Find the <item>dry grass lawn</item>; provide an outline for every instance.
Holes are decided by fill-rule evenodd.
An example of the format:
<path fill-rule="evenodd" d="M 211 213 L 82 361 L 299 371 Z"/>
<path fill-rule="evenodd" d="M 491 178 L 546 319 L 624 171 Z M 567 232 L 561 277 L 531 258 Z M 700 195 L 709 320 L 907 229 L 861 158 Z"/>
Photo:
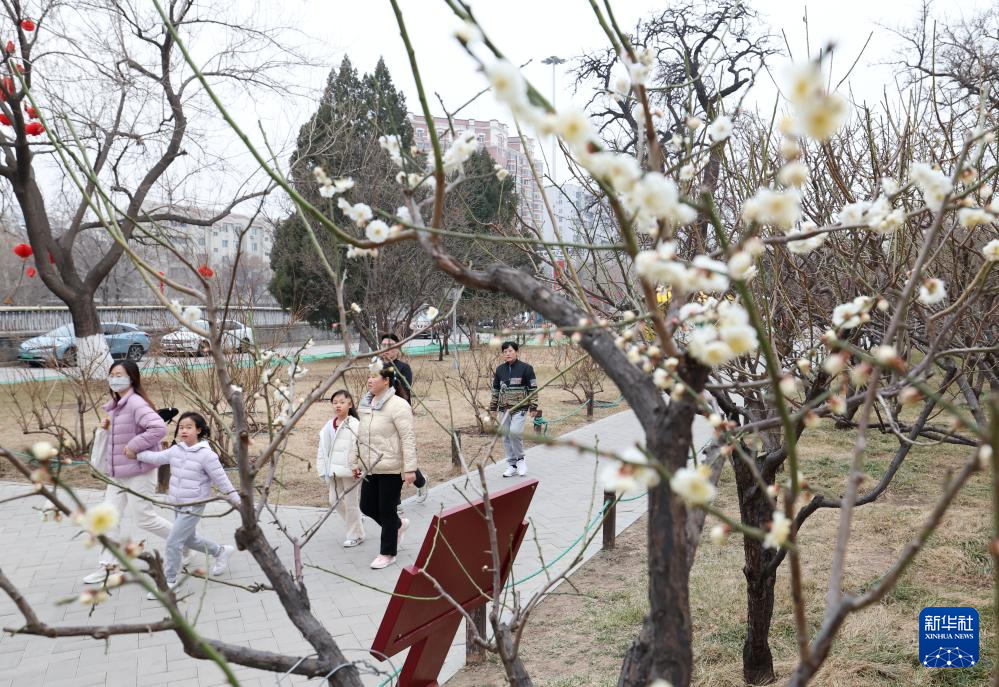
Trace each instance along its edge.
<path fill-rule="evenodd" d="M 451 355 L 438 363 L 436 356 L 407 358 L 414 370 L 416 396 L 423 402 L 415 410 L 420 467 L 435 483 L 457 475 L 459 471 L 452 464 L 449 427 L 462 428 L 462 448 L 469 463 L 502 461 L 503 447 L 491 434 L 478 434 L 473 409 L 459 391 L 463 384 Z M 8 385 L 0 388 L 0 417 L 6 418 L 0 429 L 0 447 L 24 451 L 40 436 L 25 431 L 35 432 L 53 417 L 66 427 L 78 427 L 79 415 L 74 386 L 65 381 Z M 277 488 L 271 493 L 274 502 L 319 506 L 326 505 L 327 492 L 324 484 L 314 473 L 318 431 L 331 415 L 328 402 L 314 404 L 292 433 L 277 469 Z M 143 383 L 157 407 L 193 408 L 185 396 L 182 380 L 176 373 L 146 376 Z M 523 347 L 520 357 L 534 366 L 540 385 L 554 378 L 566 351 L 547 347 Z M 580 408 L 580 402 L 568 391 L 559 388 L 558 381 L 539 393 L 544 417 L 554 421 Z M 302 396 L 333 372 L 337 359 L 306 362 L 308 374 L 296 383 L 296 396 Z M 488 406 L 491 372 L 501 361 L 497 352 L 482 348 L 479 368 L 477 399 Z M 63 468 L 70 483 L 80 486 L 102 487 L 85 466 Z M 585 409 L 549 426 L 549 434 L 555 436 L 587 423 Z M 367 374 L 366 369 L 349 370 L 343 383 L 333 388 L 347 387 L 359 401 Z M 200 370 L 184 375 L 203 389 L 211 389 L 211 374 Z M 604 391 L 596 396 L 597 400 L 616 401 L 620 395 L 610 380 L 603 380 Z M 0 479 L 19 479 L 17 473 L 4 461 L 0 461 Z M 595 408 L 595 419 L 620 411 L 621 405 L 610 408 Z M 459 353 L 461 364 L 470 370 L 476 369 L 468 352 Z M 102 383 L 94 383 L 90 392 L 104 401 Z M 98 415 L 92 411 L 86 415 L 88 434 Z M 257 451 L 266 440 L 266 434 L 256 435 L 253 444 Z M 199 365 L 202 359 L 191 359 L 191 364 Z M 465 374 L 474 383 L 476 374 Z"/>
<path fill-rule="evenodd" d="M 988 554 L 990 494 L 986 475 L 975 475 L 942 524 L 901 581 L 883 601 L 850 617 L 813 685 L 821 687 L 922 686 L 984 687 L 995 658 L 990 558 Z M 619 538 L 617 551 L 598 554 L 571 578 L 578 594 L 565 585 L 539 607 L 525 634 L 521 652 L 532 676 L 539 687 L 600 687 L 616 685 L 622 657 L 638 630 L 647 607 L 644 517 Z M 856 510 L 844 585 L 849 592 L 861 592 L 877 580 L 922 521 L 940 491 L 945 475 L 966 458 L 967 450 L 945 446 L 916 447 L 881 500 Z M 745 617 L 745 588 L 740 537 L 734 536 L 725 547 L 714 546 L 705 539 L 700 546 L 691 579 L 691 602 L 695 633 L 695 685 L 702 687 L 741 687 L 741 657 Z M 918 663 L 918 613 L 925 606 L 965 606 L 977 607 L 982 621 L 980 664 L 970 669 L 926 669 Z M 801 532 L 809 625 L 814 632 L 821 619 L 839 512 L 826 509 L 813 515 Z M 802 447 L 803 471 L 814 488 L 837 494 L 842 489 L 854 433 L 827 427 L 808 433 Z M 797 662 L 786 566 L 782 566 L 778 579 L 774 619 L 770 638 L 780 685 L 785 683 Z M 464 669 L 448 686 L 464 687 L 504 685 L 502 668 L 492 656 L 485 666 Z M 871 434 L 865 470 L 872 478 L 881 473 L 894 446 L 893 437 Z M 716 504 L 735 516 L 737 505 L 731 470 L 724 472 Z"/>

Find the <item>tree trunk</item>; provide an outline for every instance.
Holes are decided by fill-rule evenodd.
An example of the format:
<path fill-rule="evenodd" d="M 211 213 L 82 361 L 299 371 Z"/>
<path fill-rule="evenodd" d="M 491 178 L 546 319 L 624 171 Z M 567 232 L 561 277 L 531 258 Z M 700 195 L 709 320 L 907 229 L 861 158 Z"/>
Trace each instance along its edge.
<path fill-rule="evenodd" d="M 594 416 L 594 396 L 593 392 L 586 393 L 586 417 L 591 420 Z"/>
<path fill-rule="evenodd" d="M 100 318 L 92 294 L 83 291 L 74 295 L 71 299 L 65 300 L 69 309 L 74 328 L 74 349 L 72 357 L 79 368 L 81 377 L 89 379 L 98 379 L 107 375 L 112 362 L 107 342 L 103 334 Z"/>
<path fill-rule="evenodd" d="M 691 682 L 693 669 L 692 632 L 689 603 L 689 570 L 687 564 L 686 507 L 681 499 L 673 497 L 668 481 L 664 480 L 649 491 L 648 536 L 647 540 L 648 556 L 650 612 L 644 619 L 642 628 L 625 657 L 618 683 L 619 687 L 645 687 L 656 679 L 667 679 L 674 687 L 687 687 Z M 693 405 L 688 399 L 670 404 L 664 417 L 652 426 L 646 426 L 647 449 L 673 471 L 685 466 L 692 442 Z M 698 379 L 691 380 L 691 387 L 703 388 L 705 374 L 702 370 L 697 370 Z"/>
<path fill-rule="evenodd" d="M 774 604 L 775 575 L 767 571 L 776 554 L 776 550 L 764 549 L 760 540 L 752 537 L 743 537 L 744 549 L 744 571 L 747 587 L 747 633 L 743 648 L 743 673 L 745 682 L 750 685 L 765 685 L 775 681 L 773 658 L 769 643 L 769 634 Z M 749 526 L 765 529 L 772 516 L 772 510 L 765 493 L 761 491 L 749 467 L 740 459 L 733 455 L 732 462 L 736 478 L 741 518 L 741 522 Z"/>

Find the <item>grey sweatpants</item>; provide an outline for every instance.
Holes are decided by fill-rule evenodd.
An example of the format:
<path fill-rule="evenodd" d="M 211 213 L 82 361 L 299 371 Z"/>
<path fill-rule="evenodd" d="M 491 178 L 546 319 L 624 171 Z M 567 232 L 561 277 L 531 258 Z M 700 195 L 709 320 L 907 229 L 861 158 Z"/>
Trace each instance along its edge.
<path fill-rule="evenodd" d="M 505 413 L 505 418 L 501 426 L 504 438 L 503 442 L 507 464 L 514 466 L 525 457 L 523 446 L 523 433 L 527 414 L 526 410 L 520 410 L 510 413 Z"/>
<path fill-rule="evenodd" d="M 177 511 L 175 521 L 166 542 L 164 574 L 168 583 L 174 583 L 181 569 L 183 549 L 188 548 L 198 553 L 206 553 L 214 557 L 218 556 L 221 551 L 221 546 L 198 535 L 196 529 L 205 508 L 205 504 L 180 507 Z"/>

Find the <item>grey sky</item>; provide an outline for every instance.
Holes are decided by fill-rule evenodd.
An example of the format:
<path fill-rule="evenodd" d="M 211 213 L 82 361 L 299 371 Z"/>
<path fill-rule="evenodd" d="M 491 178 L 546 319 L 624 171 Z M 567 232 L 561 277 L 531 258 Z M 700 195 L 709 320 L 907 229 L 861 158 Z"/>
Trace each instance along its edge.
<path fill-rule="evenodd" d="M 770 24 L 780 48 L 782 30 L 797 60 L 807 56 L 804 16 L 808 15 L 809 44 L 813 52 L 831 41 L 838 45 L 833 64 L 834 82 L 842 78 L 861 51 L 871 31 L 873 36 L 848 83 L 857 100 L 879 100 L 884 87 L 893 88 L 893 70 L 881 64 L 890 59 L 900 40 L 885 28 L 911 24 L 919 14 L 919 0 L 842 0 L 810 3 L 781 0 L 756 0 L 752 3 Z M 418 109 L 416 90 L 389 2 L 305 2 L 280 4 L 281 21 L 297 27 L 309 39 L 308 49 L 326 66 L 292 75 L 295 81 L 320 91 L 330 67 L 337 66 L 345 53 L 360 71 L 369 71 L 383 55 L 397 85 L 405 92 L 410 110 Z M 517 63 L 531 62 L 523 72 L 543 93 L 551 93 L 552 70 L 539 62 L 552 54 L 568 59 L 607 43 L 585 0 L 509 0 L 505 2 L 472 2 L 473 10 L 493 40 Z M 434 114 L 442 114 L 434 93 L 440 94 L 450 109 L 467 100 L 486 84 L 450 33 L 458 23 L 443 2 L 412 0 L 402 3 Z M 261 116 L 267 126 L 292 138 L 315 108 L 304 102 L 295 107 L 274 107 L 265 103 L 243 111 L 246 120 Z M 620 23 L 627 27 L 665 5 L 645 0 L 620 0 L 613 4 Z M 510 122 L 509 114 L 487 94 L 462 112 L 477 119 L 495 118 Z M 933 8 L 937 16 L 969 15 L 990 5 L 989 0 L 962 0 Z M 556 73 L 556 99 L 560 104 L 572 99 L 583 103 L 584 97 L 571 95 L 570 79 L 563 70 Z M 766 75 L 757 88 L 756 101 L 769 107 L 776 92 Z M 781 60 L 774 60 L 774 74 L 780 79 Z"/>

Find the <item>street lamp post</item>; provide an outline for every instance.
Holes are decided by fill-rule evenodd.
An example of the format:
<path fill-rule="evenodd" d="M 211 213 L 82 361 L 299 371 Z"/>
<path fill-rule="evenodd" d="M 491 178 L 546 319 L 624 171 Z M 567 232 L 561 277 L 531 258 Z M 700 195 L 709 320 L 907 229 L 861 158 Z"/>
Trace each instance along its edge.
<path fill-rule="evenodd" d="M 555 109 L 556 99 L 556 66 L 566 63 L 566 60 L 554 55 L 542 60 L 542 64 L 551 65 L 552 69 L 552 98 L 551 100 L 552 108 Z M 556 150 L 557 139 L 553 136 L 552 143 L 552 155 L 550 165 L 550 174 L 553 184 L 556 183 L 556 170 L 557 162 L 555 154 Z"/>

